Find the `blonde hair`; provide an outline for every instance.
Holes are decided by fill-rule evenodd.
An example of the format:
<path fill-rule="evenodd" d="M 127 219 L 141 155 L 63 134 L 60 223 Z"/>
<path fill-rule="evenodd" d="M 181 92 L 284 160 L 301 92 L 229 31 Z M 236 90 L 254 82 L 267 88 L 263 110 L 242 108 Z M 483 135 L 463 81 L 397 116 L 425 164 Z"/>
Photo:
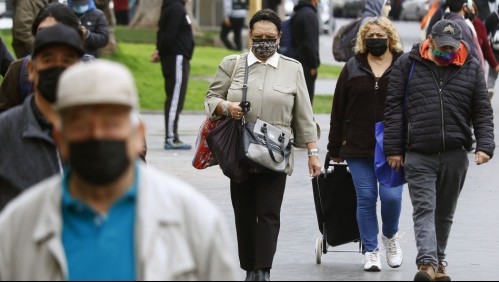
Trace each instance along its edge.
<path fill-rule="evenodd" d="M 385 17 L 376 17 L 368 20 L 365 24 L 361 26 L 357 35 L 356 44 L 354 48 L 355 54 L 361 54 L 367 52 L 365 43 L 366 35 L 370 29 L 372 25 L 376 25 L 380 27 L 387 33 L 388 39 L 388 49 L 392 52 L 401 52 L 403 51 L 399 35 L 391 21 Z"/>

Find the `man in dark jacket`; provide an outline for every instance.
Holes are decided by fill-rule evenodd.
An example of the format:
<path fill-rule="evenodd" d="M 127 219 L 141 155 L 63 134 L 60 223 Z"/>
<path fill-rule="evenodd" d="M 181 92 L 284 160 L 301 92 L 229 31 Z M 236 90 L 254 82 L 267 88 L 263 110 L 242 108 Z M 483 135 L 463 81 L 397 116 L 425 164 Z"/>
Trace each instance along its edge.
<path fill-rule="evenodd" d="M 0 115 L 0 153 L 0 210 L 12 199 L 26 189 L 41 181 L 62 171 L 62 167 L 55 143 L 52 136 L 52 126 L 58 122 L 52 106 L 56 99 L 55 93 L 59 76 L 65 68 L 77 63 L 84 52 L 81 35 L 73 28 L 62 24 L 57 25 L 40 30 L 35 39 L 32 59 L 28 64 L 31 79 L 34 84 L 34 95 L 29 96 L 22 105 L 5 112 Z"/>
<path fill-rule="evenodd" d="M 98 50 L 107 46 L 109 39 L 109 25 L 106 19 L 105 13 L 95 7 L 94 0 L 68 0 L 68 5 L 80 19 L 81 23 L 81 28 L 84 34 L 86 55 L 87 54 L 91 55 L 97 58 L 98 56 Z"/>
<path fill-rule="evenodd" d="M 293 16 L 292 28 L 293 34 L 293 45 L 296 51 L 296 59 L 302 64 L 311 103 L 313 100 L 315 92 L 315 82 L 317 78 L 318 70 L 320 65 L 319 50 L 319 24 L 317 12 L 317 6 L 320 1 L 318 0 L 300 0 L 294 9 L 295 14 Z"/>
<path fill-rule="evenodd" d="M 164 108 L 165 120 L 165 129 L 166 133 L 164 150 L 189 150 L 193 147 L 179 140 L 178 129 L 179 116 L 182 111 L 187 91 L 187 85 L 190 69 L 190 60 L 192 57 L 194 49 L 194 42 L 191 21 L 185 9 L 185 0 L 163 0 L 159 25 L 159 30 L 157 34 L 157 43 L 156 50 L 151 57 L 151 62 L 161 62 L 163 75 L 165 80 L 165 89 L 167 97 Z"/>
<path fill-rule="evenodd" d="M 414 280 L 433 281 L 451 281 L 445 271 L 445 252 L 459 195 L 463 187 L 469 163 L 467 153 L 472 144 L 471 123 L 477 140 L 476 164 L 480 165 L 488 162 L 495 151 L 493 115 L 482 68 L 479 62 L 470 55 L 468 45 L 462 40 L 462 31 L 454 21 L 441 20 L 433 28 L 429 39 L 415 46 L 411 52 L 404 55 L 398 60 L 392 71 L 385 106 L 385 123 L 384 150 L 393 169 L 400 169 L 403 165 L 414 210 L 413 216 L 418 255 L 416 260 L 419 270 Z"/>

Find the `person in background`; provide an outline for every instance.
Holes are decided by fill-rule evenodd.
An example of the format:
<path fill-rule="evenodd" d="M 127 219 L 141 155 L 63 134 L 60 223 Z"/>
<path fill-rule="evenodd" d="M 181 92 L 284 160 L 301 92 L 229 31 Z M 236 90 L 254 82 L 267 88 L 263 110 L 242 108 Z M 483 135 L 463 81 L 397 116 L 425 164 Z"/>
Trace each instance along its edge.
<path fill-rule="evenodd" d="M 476 139 L 475 164 L 480 165 L 487 163 L 493 156 L 495 150 L 493 112 L 487 93 L 487 88 L 482 68 L 478 60 L 471 55 L 469 46 L 462 38 L 461 28 L 456 22 L 449 20 L 441 20 L 434 25 L 431 34 L 427 40 L 414 46 L 412 51 L 401 56 L 392 69 L 385 105 L 384 151 L 391 167 L 398 171 L 403 165 L 413 207 L 413 215 L 415 238 L 418 252 L 416 260 L 418 271 L 414 277 L 414 281 L 452 281 L 446 270 L 446 250 L 459 197 L 464 185 L 469 164 L 468 153 L 472 146 L 472 125 Z M 408 78 L 412 68 L 412 76 Z"/>
<path fill-rule="evenodd" d="M 336 87 L 332 109 L 328 150 L 333 161 L 340 162 L 346 160 L 352 174 L 357 196 L 357 218 L 364 254 L 363 265 L 364 271 L 382 271 L 380 248 L 378 242 L 378 225 L 377 208 L 378 194 L 381 201 L 382 238 L 385 248 L 388 265 L 393 268 L 397 268 L 401 266 L 403 258 L 398 235 L 402 201 L 403 186 L 395 187 L 386 187 L 378 183 L 374 170 L 375 132 L 375 123 L 383 121 L 384 105 L 392 67 L 396 61 L 403 53 L 399 36 L 392 23 L 385 17 L 369 19 L 360 29 L 357 37 L 355 49 L 356 55 L 346 64 L 341 73 Z"/>
<path fill-rule="evenodd" d="M 220 37 L 227 49 L 232 50 L 242 51 L 243 50 L 241 34 L 247 18 L 248 16 L 248 0 L 224 0 L 224 13 L 225 19 L 223 23 L 222 31 Z M 227 37 L 230 31 L 232 31 L 234 36 L 234 40 L 235 46 L 229 41 Z"/>
<path fill-rule="evenodd" d="M 130 21 L 129 14 L 129 0 L 113 0 L 114 6 L 114 11 L 116 18 L 117 24 L 120 25 L 128 25 Z"/>
<path fill-rule="evenodd" d="M 296 51 L 296 55 L 295 59 L 301 63 L 303 67 L 310 100 L 312 104 L 315 93 L 315 84 L 317 77 L 320 64 L 319 49 L 319 32 L 320 34 L 317 12 L 317 6 L 320 0 L 300 0 L 294 8 L 294 13 L 292 25 L 293 37 L 293 46 Z"/>
<path fill-rule="evenodd" d="M 311 178 L 319 175 L 321 167 L 316 141 L 318 140 L 316 125 L 313 119 L 313 112 L 309 99 L 302 67 L 297 61 L 278 54 L 277 49 L 281 36 L 281 20 L 270 8 L 256 12 L 250 21 L 250 36 L 253 45 L 249 53 L 241 55 L 239 61 L 235 55 L 224 58 L 219 67 L 205 98 L 205 109 L 208 117 L 213 121 L 225 117 L 240 121 L 244 118 L 246 122 L 254 123 L 258 118 L 294 135 L 294 143 L 305 146 L 308 150 L 308 167 Z M 285 173 L 263 172 L 256 169 L 250 169 L 250 177 L 239 184 L 234 178 L 230 182 L 230 192 L 235 215 L 240 265 L 247 273 L 246 281 L 269 281 L 280 229 L 280 214 L 287 178 L 293 171 L 293 154 L 292 152 Z M 249 67 L 247 101 L 251 103 L 251 110 L 245 114 L 240 106 L 246 65 Z M 230 78 L 234 73 L 234 79 Z"/>
<path fill-rule="evenodd" d="M 431 31 L 433 27 L 436 23 L 437 22 L 443 19 L 445 13 L 448 8 L 447 4 L 447 0 L 434 0 L 434 4 L 438 5 L 438 9 L 435 10 L 428 23 L 424 31 L 424 36 L 422 36 L 421 41 L 422 41 L 426 40 L 431 33 Z"/>
<path fill-rule="evenodd" d="M 383 17 L 387 17 L 389 14 L 391 10 L 391 2 L 388 0 L 369 0 L 371 1 L 366 1 L 361 17 L 362 21 L 362 25 L 363 24 L 368 20 L 372 18 L 383 16 Z"/>
<path fill-rule="evenodd" d="M 81 63 L 67 70 L 61 77 L 55 106 L 59 121 L 54 131 L 60 156 L 68 165 L 63 175 L 54 176 L 31 188 L 11 204 L 0 216 L 0 280 L 95 281 L 143 281 L 147 280 L 168 281 L 221 281 L 238 279 L 231 253 L 227 229 L 222 215 L 207 199 L 188 185 L 143 164 L 138 158 L 145 135 L 144 126 L 139 117 L 139 99 L 131 72 L 124 66 L 106 61 L 97 61 L 93 63 Z"/>
<path fill-rule="evenodd" d="M 98 49 L 103 48 L 109 43 L 109 25 L 104 14 L 101 10 L 97 9 L 94 0 L 68 0 L 67 4 L 73 11 L 80 20 L 81 24 L 81 28 L 84 35 L 86 53 L 98 58 Z"/>
<path fill-rule="evenodd" d="M 472 7 L 469 20 L 471 21 L 476 31 L 477 35 L 478 42 L 483 54 L 485 59 L 488 63 L 490 67 L 489 70 L 489 77 L 491 76 L 491 72 L 495 73 L 497 78 L 497 74 L 499 71 L 499 64 L 496 59 L 493 51 L 491 47 L 487 31 L 485 26 L 483 22 L 478 17 L 477 11 L 478 11 L 477 7 L 474 2 Z M 493 83 L 492 86 L 488 84 L 488 91 L 489 99 L 491 99 L 494 93 L 493 89 L 494 85 Z"/>
<path fill-rule="evenodd" d="M 499 29 L 499 6 L 497 10 L 491 13 L 487 18 L 485 24 L 488 36 L 490 38 L 495 59 L 499 61 L 499 44 L 497 44 L 497 37 L 496 33 Z M 487 83 L 488 86 L 489 98 L 492 99 L 496 82 L 499 73 L 489 68 Z"/>
<path fill-rule="evenodd" d="M 276 13 L 278 13 L 278 8 L 281 3 L 281 0 L 268 0 L 266 1 L 267 5 L 267 8 L 270 9 Z"/>
<path fill-rule="evenodd" d="M 476 2 L 477 10 L 476 9 L 477 17 L 484 23 L 487 17 L 490 13 L 491 12 L 490 9 L 489 3 L 496 3 L 496 0 L 473 0 Z"/>
<path fill-rule="evenodd" d="M 117 46 L 115 35 L 116 19 L 113 11 L 110 7 L 111 0 L 94 0 L 96 6 L 99 10 L 103 11 L 106 17 L 107 22 L 109 26 L 109 41 L 107 45 L 103 48 L 99 50 L 100 55 L 110 56 L 115 54 Z"/>
<path fill-rule="evenodd" d="M 12 34 L 13 38 L 12 45 L 17 58 L 25 57 L 31 54 L 33 50 L 34 38 L 33 34 L 31 32 L 32 24 L 36 16 L 43 7 L 53 2 L 57 2 L 57 0 L 13 0 L 13 21 Z"/>
<path fill-rule="evenodd" d="M 6 45 L 2 37 L 0 35 L 0 75 L 2 75 L 2 77 L 5 77 L 8 70 L 11 64 L 15 60 L 13 56 Z"/>
<path fill-rule="evenodd" d="M 466 22 L 466 20 L 469 16 L 472 5 L 468 4 L 472 1 L 470 0 L 447 0 L 447 5 L 450 11 L 450 12 L 445 14 L 443 18 L 456 22 L 460 26 L 462 33 L 462 38 L 469 46 L 472 55 L 476 58 L 483 58 L 483 53 L 480 57 L 481 51 L 479 51 L 477 46 L 475 42 L 474 34 L 472 28 Z"/>
<path fill-rule="evenodd" d="M 59 121 L 53 109 L 53 105 L 57 98 L 56 93 L 58 80 L 62 72 L 68 67 L 78 62 L 84 53 L 82 37 L 80 33 L 72 27 L 60 23 L 52 26 L 41 29 L 36 36 L 32 58 L 28 61 L 29 78 L 33 83 L 34 94 L 29 96 L 22 105 L 0 114 L 0 145 L 0 181 L 3 185 L 0 194 L 0 209 L 4 208 L 7 203 L 33 185 L 47 178 L 61 173 L 63 168 L 59 154 L 52 136 L 53 126 Z"/>
<path fill-rule="evenodd" d="M 10 65 L 3 81 L 0 86 L 0 113 L 8 110 L 18 105 L 22 105 L 26 98 L 33 93 L 33 82 L 29 80 L 28 63 L 32 56 L 30 55 L 15 61 Z M 32 35 L 35 37 L 39 30 L 56 24 L 57 23 L 62 23 L 73 28 L 82 35 L 82 33 L 80 29 L 79 20 L 76 16 L 65 4 L 54 2 L 42 8 L 35 18 L 32 25 L 31 30 Z"/>
<path fill-rule="evenodd" d="M 159 23 L 159 29 L 157 35 L 156 49 L 151 56 L 151 62 L 155 63 L 161 62 L 162 71 L 165 82 L 166 99 L 164 108 L 165 122 L 165 137 L 164 150 L 190 150 L 192 146 L 181 141 L 178 132 L 178 126 L 180 113 L 182 112 L 187 92 L 187 83 L 189 78 L 190 68 L 190 61 L 193 55 L 195 45 L 192 30 L 191 21 L 186 11 L 184 0 L 163 0 Z"/>

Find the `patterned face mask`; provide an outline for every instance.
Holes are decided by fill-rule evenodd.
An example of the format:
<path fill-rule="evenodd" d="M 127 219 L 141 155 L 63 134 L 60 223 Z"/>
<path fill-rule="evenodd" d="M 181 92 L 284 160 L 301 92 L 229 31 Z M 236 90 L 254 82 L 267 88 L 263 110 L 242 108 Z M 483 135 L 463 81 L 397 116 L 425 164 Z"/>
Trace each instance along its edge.
<path fill-rule="evenodd" d="M 448 66 L 453 61 L 457 54 L 457 52 L 456 51 L 452 52 L 446 52 L 440 51 L 436 49 L 433 49 L 432 51 L 435 58 L 439 63 L 445 66 Z"/>
<path fill-rule="evenodd" d="M 253 39 L 252 50 L 254 53 L 258 58 L 267 59 L 271 57 L 277 50 L 277 39 Z"/>

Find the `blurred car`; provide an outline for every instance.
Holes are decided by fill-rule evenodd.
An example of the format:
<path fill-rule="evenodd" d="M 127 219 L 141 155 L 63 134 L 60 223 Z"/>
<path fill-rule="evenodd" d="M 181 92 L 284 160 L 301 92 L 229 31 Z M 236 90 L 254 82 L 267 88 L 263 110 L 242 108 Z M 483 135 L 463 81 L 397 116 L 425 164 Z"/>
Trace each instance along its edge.
<path fill-rule="evenodd" d="M 356 18 L 361 16 L 363 12 L 367 0 L 346 0 L 345 3 L 342 14 L 343 17 L 350 18 Z"/>
<path fill-rule="evenodd" d="M 430 6 L 429 0 L 405 0 L 402 4 L 402 8 L 400 16 L 401 21 L 402 20 L 412 20 L 421 21 L 428 11 Z"/>
<path fill-rule="evenodd" d="M 321 0 L 317 8 L 318 12 L 318 15 L 321 31 L 323 33 L 329 34 L 330 32 L 334 32 L 335 28 L 335 22 L 331 8 L 332 7 L 331 3 L 337 0 Z M 299 0 L 286 0 L 284 4 L 285 12 L 286 19 L 292 16 L 294 7 Z"/>

